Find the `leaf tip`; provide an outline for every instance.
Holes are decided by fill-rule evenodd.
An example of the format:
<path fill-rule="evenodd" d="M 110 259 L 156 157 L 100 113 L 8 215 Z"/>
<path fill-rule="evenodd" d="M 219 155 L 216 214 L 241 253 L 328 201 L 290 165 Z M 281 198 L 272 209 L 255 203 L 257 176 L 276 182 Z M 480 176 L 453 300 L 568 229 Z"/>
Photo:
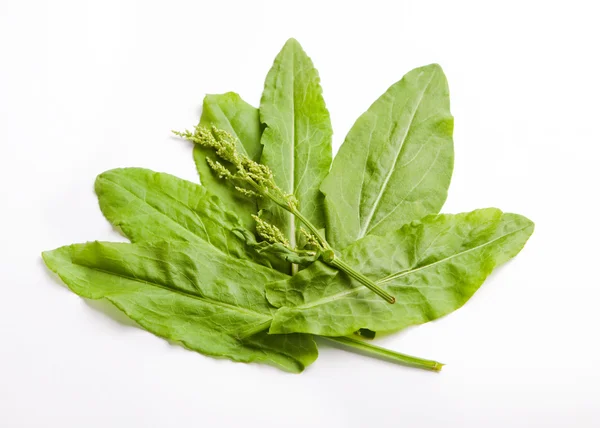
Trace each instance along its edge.
<path fill-rule="evenodd" d="M 50 257 L 50 251 L 42 251 L 40 254 L 45 264 L 48 265 L 48 261 Z"/>
<path fill-rule="evenodd" d="M 289 46 L 297 47 L 301 47 L 301 46 L 297 39 L 290 37 L 286 42 L 284 46 L 286 47 Z"/>

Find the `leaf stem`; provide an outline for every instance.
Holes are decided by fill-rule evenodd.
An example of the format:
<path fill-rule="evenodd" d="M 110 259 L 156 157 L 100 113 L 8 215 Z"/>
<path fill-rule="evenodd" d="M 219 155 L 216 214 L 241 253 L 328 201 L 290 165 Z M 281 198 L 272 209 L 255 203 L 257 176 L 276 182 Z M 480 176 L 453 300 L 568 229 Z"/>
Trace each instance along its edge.
<path fill-rule="evenodd" d="M 395 297 L 388 293 L 364 275 L 354 269 L 342 260 L 332 254 L 333 258 L 330 260 L 322 260 L 326 263 L 344 272 L 365 286 L 391 304 L 395 303 Z M 325 239 L 321 235 L 318 229 L 293 206 L 289 206 L 287 209 L 301 221 L 315 236 L 318 240 L 321 246 L 326 250 L 331 250 L 331 247 Z"/>
<path fill-rule="evenodd" d="M 356 280 L 387 301 L 388 303 L 392 304 L 396 301 L 395 297 L 388 293 L 371 280 L 359 272 L 355 270 L 345 262 L 339 258 L 335 257 L 330 261 L 326 263 L 346 273 L 352 278 Z"/>
<path fill-rule="evenodd" d="M 403 365 L 428 370 L 438 372 L 441 370 L 444 364 L 432 360 L 428 360 L 396 352 L 380 347 L 368 343 L 363 341 L 348 337 L 328 337 L 320 336 L 325 339 L 345 345 L 345 346 L 357 349 L 363 352 L 367 355 L 382 359 L 388 360 Z"/>
<path fill-rule="evenodd" d="M 344 345 L 346 347 L 358 350 L 367 356 L 390 361 L 398 364 L 437 372 L 441 371 L 444 364 L 431 360 L 424 359 L 400 353 L 384 348 L 373 345 L 362 340 L 358 340 L 351 337 L 336 337 L 318 336 L 321 338 Z M 238 335 L 238 339 L 243 341 L 258 333 L 268 331 L 273 320 L 268 320 L 253 327 Z"/>
<path fill-rule="evenodd" d="M 290 271 L 292 276 L 297 274 L 299 270 L 299 268 L 298 264 L 294 263 L 291 263 Z"/>
<path fill-rule="evenodd" d="M 296 216 L 311 232 L 317 239 L 322 247 L 327 250 L 330 250 L 331 248 L 327 241 L 321 235 L 319 231 L 307 218 L 302 215 L 298 209 L 294 207 L 290 207 L 290 210 L 294 216 Z"/>

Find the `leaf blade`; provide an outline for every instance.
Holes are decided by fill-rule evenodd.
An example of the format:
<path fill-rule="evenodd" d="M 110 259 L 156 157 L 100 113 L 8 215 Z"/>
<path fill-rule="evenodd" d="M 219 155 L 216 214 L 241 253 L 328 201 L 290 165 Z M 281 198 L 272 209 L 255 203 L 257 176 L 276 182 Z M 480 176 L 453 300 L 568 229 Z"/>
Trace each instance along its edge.
<path fill-rule="evenodd" d="M 43 254 L 44 260 L 49 268 L 58 274 L 71 290 L 82 297 L 96 299 L 105 298 L 146 329 L 159 336 L 182 343 L 188 348 L 207 355 L 230 358 L 235 361 L 268 363 L 292 372 L 299 372 L 316 358 L 316 347 L 308 335 L 294 335 L 280 339 L 269 337 L 264 332 L 245 338 L 245 333 L 270 320 L 272 309 L 265 301 L 260 287 L 248 280 L 250 276 L 260 283 L 266 279 L 281 276 L 277 271 L 221 255 L 210 254 L 210 249 L 203 249 L 184 243 L 141 244 L 105 243 L 94 242 L 63 247 Z M 246 281 L 240 281 L 230 275 L 245 275 Z M 217 276 L 228 281 L 214 281 Z"/>
<path fill-rule="evenodd" d="M 247 247 L 245 243 L 234 234 L 233 230 L 244 226 L 243 221 L 236 215 L 229 211 L 222 199 L 210 193 L 206 188 L 171 175 L 140 168 L 124 168 L 106 171 L 97 177 L 95 187 L 101 210 L 108 221 L 120 229 L 133 242 L 145 242 L 178 241 L 194 243 L 198 245 L 210 244 L 222 252 L 243 259 L 249 259 L 261 264 L 269 264 L 265 259 Z"/>
<path fill-rule="evenodd" d="M 261 139 L 263 147 L 261 162 L 272 169 L 277 185 L 286 192 L 295 195 L 299 203 L 300 211 L 318 228 L 324 227 L 323 197 L 319 190 L 319 186 L 329 169 L 331 162 L 331 139 L 332 133 L 330 119 L 322 94 L 319 75 L 310 59 L 296 40 L 290 38 L 277 56 L 272 67 L 267 76 L 260 107 L 261 122 L 266 126 Z M 283 231 L 290 242 L 295 243 L 299 226 L 292 215 L 276 207 L 273 212 L 276 217 L 276 223 Z"/>
<path fill-rule="evenodd" d="M 414 69 L 392 86 L 359 117 L 348 134 L 334 161 L 330 172 L 321 185 L 321 190 L 325 195 L 328 240 L 336 249 L 341 250 L 357 240 L 370 234 L 382 235 L 411 221 L 439 212 L 446 198 L 453 167 L 453 145 L 452 141 L 453 119 L 450 113 L 448 86 L 442 70 L 437 64 Z"/>
<path fill-rule="evenodd" d="M 343 336 L 365 327 L 374 331 L 394 331 L 436 319 L 461 307 L 476 291 L 495 267 L 513 257 L 522 249 L 533 230 L 533 223 L 524 217 L 513 214 L 503 214 L 497 209 L 486 209 L 463 214 L 430 216 L 419 222 L 414 222 L 385 237 L 370 236 L 347 248 L 341 256 L 371 278 L 381 278 L 377 283 L 393 294 L 397 300 L 395 305 L 389 305 L 378 299 L 373 299 L 365 288 L 354 283 L 343 275 L 319 262 L 288 280 L 267 285 L 267 297 L 271 304 L 280 307 L 271 326 L 271 333 L 302 332 L 330 336 Z"/>

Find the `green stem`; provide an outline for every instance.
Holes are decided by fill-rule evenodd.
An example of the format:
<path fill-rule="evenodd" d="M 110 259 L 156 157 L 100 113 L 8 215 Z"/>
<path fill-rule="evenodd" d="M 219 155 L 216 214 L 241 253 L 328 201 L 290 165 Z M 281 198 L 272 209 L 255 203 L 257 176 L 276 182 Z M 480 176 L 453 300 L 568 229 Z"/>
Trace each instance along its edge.
<path fill-rule="evenodd" d="M 354 269 L 342 260 L 336 257 L 331 247 L 315 226 L 305 217 L 300 212 L 300 211 L 291 204 L 285 204 L 281 201 L 277 200 L 271 196 L 271 199 L 280 206 L 290 212 L 296 217 L 315 235 L 323 249 L 327 250 L 331 253 L 332 259 L 328 260 L 324 259 L 323 261 L 331 266 L 336 268 L 342 271 L 365 286 L 391 304 L 395 303 L 395 297 L 388 293 L 364 275 Z"/>
<path fill-rule="evenodd" d="M 387 360 L 403 365 L 433 371 L 439 372 L 442 368 L 444 364 L 432 360 L 428 360 L 408 355 L 395 352 L 387 349 L 372 345 L 363 341 L 348 337 L 325 337 L 321 336 L 325 339 L 345 345 L 359 350 L 370 356 Z"/>
<path fill-rule="evenodd" d="M 331 248 L 327 241 L 321 235 L 318 229 L 305 217 L 295 208 L 291 208 L 290 211 L 294 215 L 306 226 L 317 239 L 322 247 L 327 250 L 331 249 Z"/>
<path fill-rule="evenodd" d="M 326 262 L 336 268 L 344 272 L 352 278 L 356 280 L 384 299 L 389 303 L 393 304 L 396 300 L 394 296 L 391 295 L 384 290 L 376 284 L 371 280 L 359 272 L 355 270 L 341 259 L 334 257 L 332 261 Z"/>
<path fill-rule="evenodd" d="M 428 360 L 400 353 L 387 349 L 373 345 L 364 341 L 355 339 L 351 337 L 335 337 L 317 336 L 333 342 L 339 343 L 349 348 L 355 349 L 360 351 L 367 356 L 390 361 L 403 365 L 418 368 L 439 372 L 442 368 L 444 364 L 432 360 Z M 268 330 L 273 320 L 268 320 L 247 330 L 239 335 L 238 339 L 243 341 L 258 333 Z"/>
<path fill-rule="evenodd" d="M 287 200 L 278 197 L 270 192 L 262 190 L 255 182 L 253 185 L 257 192 L 270 199 L 279 206 L 289 212 L 301 221 L 312 233 L 317 239 L 322 247 L 328 255 L 322 258 L 323 262 L 344 272 L 352 278 L 356 280 L 391 304 L 395 303 L 395 297 L 388 293 L 371 280 L 353 268 L 342 260 L 338 258 L 332 248 L 316 227 L 296 208 L 295 204 Z M 297 273 L 292 265 L 292 275 Z"/>

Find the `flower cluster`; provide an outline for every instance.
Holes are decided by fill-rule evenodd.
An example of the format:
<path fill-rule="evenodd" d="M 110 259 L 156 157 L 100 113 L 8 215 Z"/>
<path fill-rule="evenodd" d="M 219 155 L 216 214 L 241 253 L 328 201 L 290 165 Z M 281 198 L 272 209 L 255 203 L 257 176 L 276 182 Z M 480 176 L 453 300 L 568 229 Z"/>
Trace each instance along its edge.
<path fill-rule="evenodd" d="M 229 133 L 213 126 L 211 129 L 198 125 L 193 132 L 189 131 L 180 132 L 172 131 L 177 135 L 203 147 L 213 149 L 216 156 L 219 160 L 214 160 L 207 156 L 207 162 L 219 177 L 231 180 L 238 191 L 243 194 L 250 197 L 267 197 L 279 205 L 286 207 L 297 207 L 297 202 L 294 196 L 284 192 L 276 185 L 272 171 L 269 167 L 258 163 L 237 151 L 238 140 Z"/>

